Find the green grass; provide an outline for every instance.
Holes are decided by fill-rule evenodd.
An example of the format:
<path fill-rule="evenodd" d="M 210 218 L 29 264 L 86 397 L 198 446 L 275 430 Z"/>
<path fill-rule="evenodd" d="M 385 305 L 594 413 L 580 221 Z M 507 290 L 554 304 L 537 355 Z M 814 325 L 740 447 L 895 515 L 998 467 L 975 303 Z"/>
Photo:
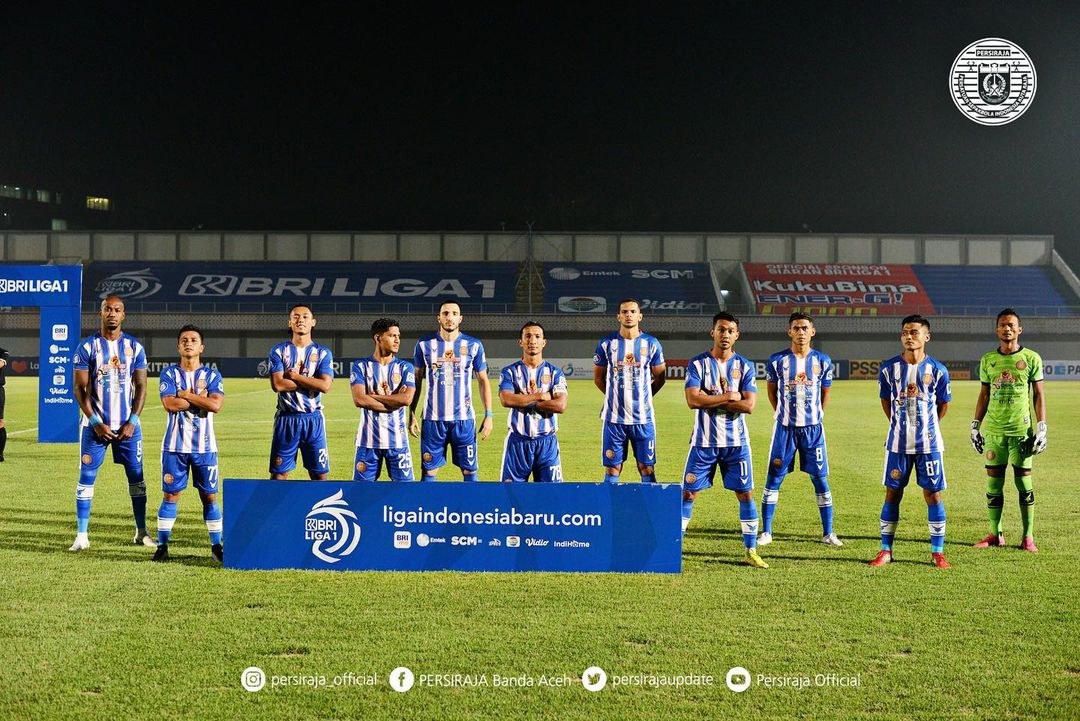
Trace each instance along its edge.
<path fill-rule="evenodd" d="M 744 566 L 734 496 L 718 487 L 700 495 L 686 542 L 682 575 L 228 572 L 212 564 L 195 492 L 183 496 L 168 565 L 151 564 L 148 550 L 132 546 L 130 507 L 120 467 L 102 466 L 91 525 L 92 549 L 76 556 L 65 551 L 74 535 L 75 445 L 36 445 L 36 382 L 17 378 L 8 382 L 8 462 L 0 466 L 0 718 L 328 718 L 401 719 L 506 718 L 632 719 L 717 718 L 1075 718 L 1080 700 L 1077 522 L 1080 497 L 1074 470 L 1080 439 L 1080 383 L 1049 383 L 1050 450 L 1035 462 L 1038 556 L 1011 549 L 970 549 L 986 532 L 984 470 L 966 441 L 977 385 L 954 382 L 955 402 L 945 422 L 949 573 L 930 568 L 925 505 L 914 491 L 903 503 L 894 564 L 878 570 L 865 566 L 877 551 L 884 426 L 874 383 L 838 382 L 826 420 L 840 549 L 823 547 L 811 484 L 801 473 L 787 477 L 776 521 L 777 542 L 761 551 L 773 568 L 759 572 Z M 589 694 L 577 680 L 568 689 L 420 688 L 398 695 L 385 682 L 389 670 L 404 664 L 419 673 L 572 676 L 595 663 L 612 675 L 711 673 L 715 685 L 688 689 L 620 687 Z M 274 398 L 264 381 L 228 380 L 228 398 L 218 423 L 222 477 L 265 477 Z M 566 480 L 599 480 L 599 392 L 586 382 L 572 382 L 570 410 L 560 432 Z M 691 418 L 675 382 L 658 396 L 660 481 L 680 478 Z M 859 675 L 859 688 L 764 688 L 733 694 L 724 685 L 725 672 L 736 664 L 771 676 Z M 272 675 L 380 674 L 377 687 L 241 689 L 239 672 L 252 664 Z M 348 477 L 356 422 L 346 383 L 339 380 L 326 406 L 334 477 Z M 155 488 L 164 412 L 153 403 L 144 414 L 148 486 Z M 758 489 L 762 486 L 771 418 L 761 405 L 750 420 Z M 499 408 L 495 434 L 480 446 L 481 476 L 491 481 L 497 472 L 505 414 Z M 1009 542 L 1020 541 L 1016 496 L 1008 486 L 1005 515 Z M 152 519 L 159 497 L 153 490 L 148 514 Z"/>

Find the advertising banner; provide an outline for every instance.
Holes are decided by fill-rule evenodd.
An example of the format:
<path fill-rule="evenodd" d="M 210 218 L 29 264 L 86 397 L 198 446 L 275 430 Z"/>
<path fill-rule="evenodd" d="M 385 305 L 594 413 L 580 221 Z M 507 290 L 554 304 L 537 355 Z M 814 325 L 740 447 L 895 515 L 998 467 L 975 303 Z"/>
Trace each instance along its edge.
<path fill-rule="evenodd" d="M 1080 380 L 1080 360 L 1044 360 L 1043 364 L 1044 372 L 1044 379 L 1048 381 Z"/>
<path fill-rule="evenodd" d="M 934 306 L 911 265 L 860 265 L 772 263 L 743 263 L 744 269 L 759 313 L 786 315 L 796 311 L 810 314 L 867 315 L 905 315 L 914 313 L 933 314 Z"/>
<path fill-rule="evenodd" d="M 640 302 L 643 314 L 710 314 L 719 309 L 708 265 L 700 263 L 665 264 L 645 263 L 566 263 L 547 267 L 544 273 L 544 303 L 560 313 L 595 314 L 617 315 L 619 301 L 625 298 L 635 298 Z"/>
<path fill-rule="evenodd" d="M 681 572 L 681 487 L 677 484 L 515 483 L 359 483 L 335 481 L 277 481 L 226 479 L 223 483 L 228 501 L 224 521 L 225 567 L 239 570 L 312 569 L 322 570 L 631 572 L 676 573 Z"/>
<path fill-rule="evenodd" d="M 303 300 L 317 304 L 384 304 L 387 310 L 405 310 L 423 303 L 434 304 L 447 300 L 457 300 L 463 307 L 484 304 L 514 304 L 518 265 L 510 262 L 460 263 L 401 262 L 379 263 L 349 262 L 225 262 L 203 263 L 179 262 L 96 262 L 88 267 L 85 300 L 96 301 L 111 293 L 130 301 L 141 301 L 144 309 L 172 302 L 259 309 L 269 304 L 282 304 Z"/>
<path fill-rule="evenodd" d="M 78 407 L 74 397 L 74 358 L 76 346 L 80 340 L 80 310 L 82 266 L 46 266 L 15 265 L 0 267 L 0 306 L 40 308 L 39 325 L 39 368 L 38 441 L 42 443 L 74 442 L 78 440 Z"/>

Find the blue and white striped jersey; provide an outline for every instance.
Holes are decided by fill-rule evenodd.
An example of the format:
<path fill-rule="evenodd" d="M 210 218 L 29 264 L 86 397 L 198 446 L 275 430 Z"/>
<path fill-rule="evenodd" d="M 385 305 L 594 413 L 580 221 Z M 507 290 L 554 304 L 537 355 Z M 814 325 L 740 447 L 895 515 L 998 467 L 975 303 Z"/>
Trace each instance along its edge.
<path fill-rule="evenodd" d="M 305 376 L 314 377 L 326 375 L 334 378 L 333 357 L 330 350 L 316 343 L 312 343 L 304 348 L 297 347 L 290 340 L 273 346 L 269 354 L 269 373 L 282 372 L 290 368 Z M 281 414 L 298 414 L 315 412 L 322 410 L 321 393 L 315 390 L 307 390 L 298 387 L 295 391 L 278 392 L 277 412 Z"/>
<path fill-rule="evenodd" d="M 85 370 L 89 372 L 89 395 L 92 409 L 111 430 L 117 430 L 126 423 L 131 414 L 135 391 L 132 372 L 147 368 L 145 350 L 140 341 L 127 333 L 122 332 L 117 340 L 107 340 L 98 332 L 83 341 L 76 352 L 74 364 L 75 370 Z M 84 417 L 80 423 L 84 427 L 89 425 L 88 419 Z"/>
<path fill-rule="evenodd" d="M 879 375 L 880 398 L 889 400 L 892 406 L 890 425 L 885 447 L 892 452 L 907 454 L 940 452 L 945 449 L 940 431 L 937 404 L 951 402 L 951 390 L 948 372 L 944 365 L 928 356 L 916 364 L 908 364 L 901 354 L 881 363 Z"/>
<path fill-rule="evenodd" d="M 167 425 L 162 445 L 162 451 L 177 453 L 217 453 L 217 447 L 213 421 L 214 414 L 191 406 L 187 411 L 168 413 Z M 206 366 L 201 366 L 193 371 L 186 371 L 180 366 L 175 364 L 167 367 L 161 372 L 159 385 L 160 397 L 173 396 L 181 389 L 194 393 L 224 394 L 222 377 L 218 371 Z"/>
<path fill-rule="evenodd" d="M 487 370 L 486 355 L 481 341 L 462 333 L 453 341 L 444 341 L 437 332 L 420 339 L 415 346 L 414 365 L 417 373 L 423 373 L 428 387 L 424 415 L 425 420 L 449 421 L 474 420 L 475 416 L 471 400 L 472 374 Z"/>
<path fill-rule="evenodd" d="M 384 365 L 372 356 L 354 362 L 351 367 L 350 385 L 363 385 L 366 393 L 376 395 L 392 395 L 404 387 L 415 388 L 415 373 L 413 365 L 405 360 L 396 357 Z M 407 407 L 403 406 L 391 412 L 380 412 L 360 408 L 360 419 L 355 442 L 356 447 L 376 449 L 402 449 L 408 447 L 407 424 Z"/>
<path fill-rule="evenodd" d="M 665 364 L 662 348 L 656 337 L 644 333 L 633 339 L 625 339 L 616 331 L 600 341 L 594 355 L 594 366 L 607 368 L 606 378 L 605 401 L 599 417 L 607 422 L 626 425 L 645 424 L 653 421 L 652 382 L 652 367 Z"/>
<path fill-rule="evenodd" d="M 696 356 L 689 361 L 686 373 L 685 388 L 698 388 L 711 395 L 719 395 L 736 391 L 757 393 L 754 363 L 735 353 L 728 361 L 722 362 L 713 357 L 711 350 Z M 690 445 L 700 447 L 723 447 L 750 446 L 750 440 L 744 414 L 727 412 L 719 409 L 696 409 Z"/>
<path fill-rule="evenodd" d="M 561 369 L 544 360 L 538 368 L 530 368 L 522 360 L 502 369 L 499 390 L 520 394 L 529 394 L 547 392 L 553 396 L 567 394 L 567 382 Z M 535 438 L 556 433 L 558 429 L 557 413 L 546 417 L 538 413 L 529 413 L 523 409 L 511 408 L 508 416 L 507 427 L 513 432 L 524 437 Z"/>
<path fill-rule="evenodd" d="M 777 384 L 777 406 L 774 416 L 779 424 L 786 426 L 804 426 L 821 424 L 823 418 L 822 389 L 831 386 L 833 378 L 833 364 L 829 356 L 819 351 L 811 349 L 805 358 L 798 358 L 790 348 L 770 356 L 765 368 L 766 382 Z"/>

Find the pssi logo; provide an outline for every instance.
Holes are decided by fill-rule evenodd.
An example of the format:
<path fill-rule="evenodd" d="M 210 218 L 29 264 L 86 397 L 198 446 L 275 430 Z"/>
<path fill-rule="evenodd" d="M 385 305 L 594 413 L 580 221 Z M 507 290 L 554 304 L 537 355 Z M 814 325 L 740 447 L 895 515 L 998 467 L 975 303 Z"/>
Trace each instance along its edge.
<path fill-rule="evenodd" d="M 339 489 L 337 493 L 315 503 L 305 519 L 305 540 L 312 540 L 312 553 L 318 558 L 328 563 L 336 563 L 353 552 L 358 544 L 361 536 L 361 527 L 356 521 L 357 517 L 343 498 L 343 490 Z"/>

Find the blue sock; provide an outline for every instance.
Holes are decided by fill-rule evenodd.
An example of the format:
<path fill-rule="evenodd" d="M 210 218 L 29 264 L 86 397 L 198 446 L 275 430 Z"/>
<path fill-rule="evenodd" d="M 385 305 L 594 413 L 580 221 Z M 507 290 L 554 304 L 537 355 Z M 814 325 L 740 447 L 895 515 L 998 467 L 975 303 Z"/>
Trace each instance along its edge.
<path fill-rule="evenodd" d="M 81 472 L 76 489 L 77 533 L 87 533 L 90 517 L 92 500 L 94 493 L 94 485 L 98 469 L 89 469 L 84 467 Z"/>
<path fill-rule="evenodd" d="M 767 477 L 765 489 L 762 494 L 762 506 L 761 510 L 762 530 L 766 533 L 772 533 L 772 523 L 778 501 L 780 487 L 784 479 L 783 476 L 775 477 L 771 475 Z"/>
<path fill-rule="evenodd" d="M 944 547 L 946 523 L 946 515 L 943 502 L 939 502 L 936 504 L 928 505 L 928 521 L 932 553 L 942 553 Z"/>
<path fill-rule="evenodd" d="M 222 512 L 220 506 L 216 500 L 211 503 L 204 503 L 203 510 L 203 516 L 212 546 L 222 542 Z"/>
<path fill-rule="evenodd" d="M 159 508 L 156 522 L 157 526 L 158 540 L 159 545 L 166 545 L 169 543 L 171 532 L 176 520 L 178 503 L 163 500 Z"/>
<path fill-rule="evenodd" d="M 810 476 L 814 487 L 823 529 L 823 535 L 827 536 L 833 533 L 833 514 L 832 495 L 828 484 L 827 477 L 821 476 Z"/>
<path fill-rule="evenodd" d="M 691 518 L 693 503 L 693 499 L 688 500 L 684 499 L 682 502 L 681 512 L 682 520 L 682 532 L 685 534 Z"/>
<path fill-rule="evenodd" d="M 615 475 L 605 474 L 604 482 L 611 483 L 616 483 L 619 481 L 620 475 Z"/>
<path fill-rule="evenodd" d="M 755 548 L 758 529 L 758 511 L 755 503 L 752 499 L 747 501 L 739 500 L 740 512 L 740 519 L 744 544 L 747 549 Z"/>
<path fill-rule="evenodd" d="M 132 509 L 136 529 L 140 532 L 145 532 L 146 524 L 146 507 L 147 503 L 146 490 L 143 474 L 143 470 L 141 466 L 134 468 L 124 467 L 129 485 L 129 493 L 131 497 Z"/>
<path fill-rule="evenodd" d="M 892 551 L 896 528 L 899 518 L 899 504 L 884 502 L 882 507 L 880 519 L 881 541 L 881 546 L 883 550 Z"/>

